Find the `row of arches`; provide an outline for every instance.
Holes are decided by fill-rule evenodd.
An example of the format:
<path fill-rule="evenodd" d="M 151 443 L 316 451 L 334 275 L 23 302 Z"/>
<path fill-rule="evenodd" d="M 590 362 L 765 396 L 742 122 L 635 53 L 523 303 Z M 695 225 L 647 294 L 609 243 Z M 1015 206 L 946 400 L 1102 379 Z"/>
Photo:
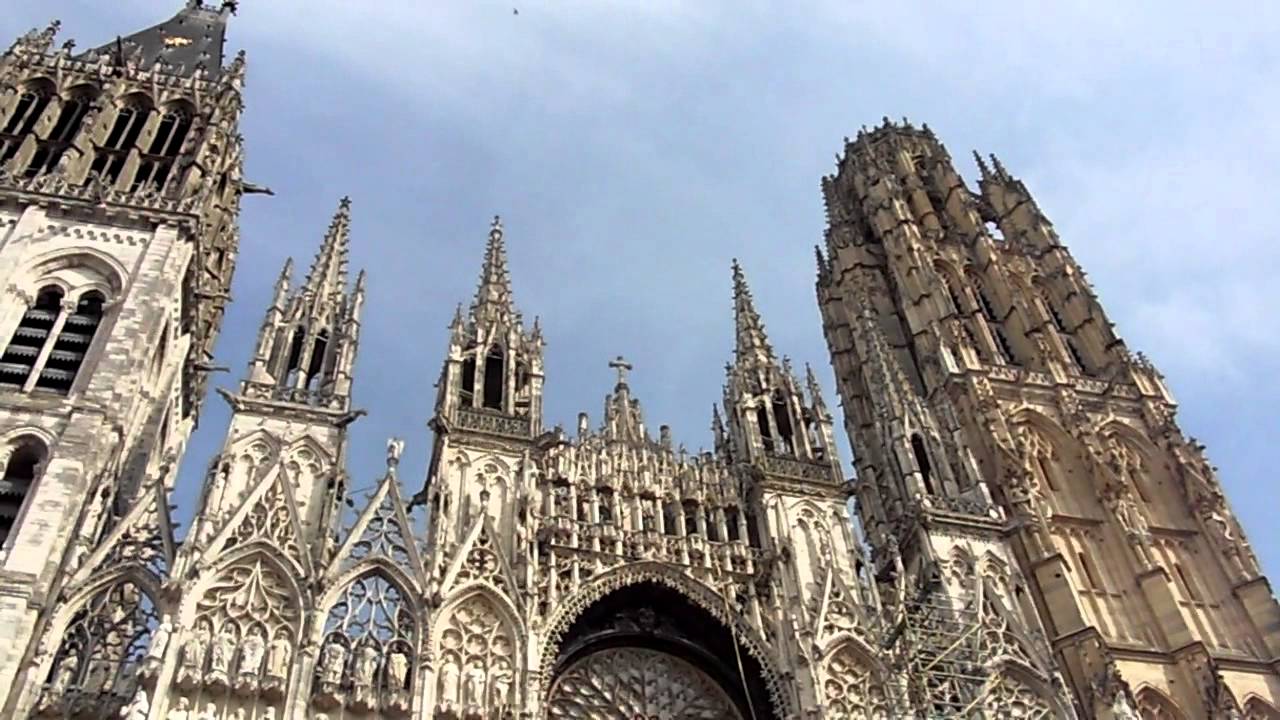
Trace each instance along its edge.
<path fill-rule="evenodd" d="M 87 355 L 102 321 L 107 299 L 100 290 L 90 289 L 69 295 L 63 287 L 51 284 L 40 288 L 24 312 L 0 359 L 0 385 L 14 386 L 25 391 L 37 389 L 65 394 L 70 391 Z"/>
<path fill-rule="evenodd" d="M 112 186 L 120 181 L 131 153 L 136 150 L 138 163 L 125 187 L 131 192 L 150 187 L 161 190 L 170 177 L 175 161 L 191 129 L 195 114 L 194 107 L 187 100 L 172 100 L 158 106 L 145 92 L 133 92 L 104 105 L 100 105 L 101 89 L 90 83 L 76 85 L 60 92 L 54 82 L 46 78 L 34 78 L 23 84 L 7 116 L 0 120 L 0 167 L 29 178 L 54 170 L 82 132 L 94 133 L 98 130 L 92 123 L 101 112 L 111 113 L 110 124 L 100 126 L 108 131 L 102 137 L 89 137 L 93 150 L 90 176 L 98 176 Z"/>
<path fill-rule="evenodd" d="M 493 344 L 486 350 L 482 347 L 472 348 L 462 362 L 460 378 L 459 399 L 461 407 L 473 407 L 522 416 L 529 412 L 529 397 L 530 373 L 528 363 L 505 350 L 500 344 Z"/>
<path fill-rule="evenodd" d="M 6 442 L 0 449 L 0 549 L 7 549 L 11 543 L 35 486 L 48 461 L 48 447 L 42 439 L 32 434 L 19 434 Z"/>

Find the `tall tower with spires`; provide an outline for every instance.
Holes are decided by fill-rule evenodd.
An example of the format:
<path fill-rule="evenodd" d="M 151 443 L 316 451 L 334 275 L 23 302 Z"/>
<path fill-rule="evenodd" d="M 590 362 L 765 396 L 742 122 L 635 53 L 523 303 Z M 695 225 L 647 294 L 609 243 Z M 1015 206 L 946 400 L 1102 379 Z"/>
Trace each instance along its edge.
<path fill-rule="evenodd" d="M 66 673 L 76 707 L 110 706 L 132 687 L 133 642 L 155 618 L 156 593 L 174 555 L 167 496 L 201 406 L 238 250 L 240 196 L 255 189 L 242 178 L 243 148 L 239 131 L 246 58 L 224 58 L 226 26 L 232 8 L 190 2 L 164 23 L 83 52 L 70 40 L 57 44 L 58 22 L 20 37 L 0 59 L 0 516 L 0 716 L 21 717 L 42 680 L 25 669 L 49 666 L 58 652 L 58 637 L 80 638 L 79 668 Z M 86 644 L 94 607 L 113 605 L 112 646 Z"/>
<path fill-rule="evenodd" d="M 856 461 L 858 510 L 876 554 L 876 575 L 910 597 L 898 652 L 930 658 L 933 667 L 964 666 L 964 656 L 939 657 L 928 631 L 911 636 L 914 626 L 931 612 L 962 628 L 985 610 L 974 599 L 994 596 L 1028 620 L 1024 629 L 1051 653 L 1062 680 L 1086 718 L 1272 718 L 1280 680 L 1274 661 L 1280 652 L 1280 611 L 1200 446 L 1183 436 L 1174 419 L 1175 405 L 1157 370 L 1116 336 L 1090 284 L 1024 186 L 995 159 L 978 161 L 981 177 L 977 193 L 963 183 L 944 148 L 928 129 L 887 122 L 847 143 L 836 173 L 822 181 L 829 222 L 825 249 L 819 249 L 817 293 Z M 929 707 L 953 707 L 986 682 L 981 672 L 961 673 L 970 691 L 921 675 L 910 679 Z"/>

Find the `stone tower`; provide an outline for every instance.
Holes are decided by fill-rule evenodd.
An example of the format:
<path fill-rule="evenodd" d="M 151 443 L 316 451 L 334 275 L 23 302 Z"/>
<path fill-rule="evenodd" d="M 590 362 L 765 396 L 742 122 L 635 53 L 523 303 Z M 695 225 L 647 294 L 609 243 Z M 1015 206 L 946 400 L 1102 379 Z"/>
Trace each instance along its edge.
<path fill-rule="evenodd" d="M 932 613 L 961 629 L 986 613 L 989 599 L 1022 624 L 1031 667 L 1018 676 L 1049 688 L 1055 678 L 1033 671 L 1040 650 L 1049 648 L 1063 679 L 1084 718 L 1273 718 L 1280 693 L 1280 611 L 1200 446 L 1184 437 L 1174 421 L 1175 404 L 1156 369 L 1117 338 L 1091 286 L 1025 188 L 993 158 L 991 168 L 979 158 L 980 192 L 971 192 L 930 130 L 888 123 L 847 143 L 836 174 L 822 181 L 829 221 L 825 250 L 818 250 L 818 298 L 857 464 L 857 509 L 876 553 L 876 575 L 899 584 L 909 614 L 894 651 L 904 657 L 936 655 L 922 619 Z M 958 687 L 942 687 L 926 673 L 910 677 L 914 695 L 936 708 L 965 704 L 970 690 L 990 681 L 966 670 Z"/>
<path fill-rule="evenodd" d="M 22 717 L 47 679 L 65 691 L 56 700 L 79 707 L 116 708 L 134 687 L 140 640 L 155 623 L 161 578 L 174 558 L 167 504 L 177 465 L 198 415 L 237 253 L 240 195 L 252 188 L 241 181 L 242 145 L 238 129 L 245 64 L 243 55 L 224 66 L 224 37 L 231 4 L 217 9 L 191 2 L 169 21 L 81 54 L 70 40 L 56 47 L 57 22 L 19 38 L 0 60 L 0 417 L 0 716 Z M 49 676 L 56 659 L 61 673 Z"/>

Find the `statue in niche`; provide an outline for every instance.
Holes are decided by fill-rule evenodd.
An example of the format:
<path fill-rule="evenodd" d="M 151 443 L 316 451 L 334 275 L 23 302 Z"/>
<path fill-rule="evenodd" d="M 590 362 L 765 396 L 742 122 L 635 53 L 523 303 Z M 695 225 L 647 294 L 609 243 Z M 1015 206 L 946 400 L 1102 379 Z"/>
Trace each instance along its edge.
<path fill-rule="evenodd" d="M 242 676 L 255 676 L 260 673 L 265 650 L 265 642 L 259 629 L 254 627 L 241 645 L 241 654 L 238 673 Z"/>
<path fill-rule="evenodd" d="M 186 643 L 183 649 L 178 676 L 179 683 L 188 686 L 200 680 L 204 665 L 206 650 L 210 641 L 210 633 L 207 623 L 201 622 L 197 626 L 194 634 Z"/>
<path fill-rule="evenodd" d="M 486 673 L 480 662 L 476 661 L 469 665 L 466 671 L 466 702 L 468 706 L 485 707 L 485 689 Z"/>
<path fill-rule="evenodd" d="M 206 706 L 205 710 L 200 714 L 197 720 L 219 720 L 216 703 L 210 701 Z"/>
<path fill-rule="evenodd" d="M 187 720 L 191 717 L 190 700 L 184 696 L 178 699 L 175 708 L 169 711 L 165 720 Z"/>
<path fill-rule="evenodd" d="M 513 678 L 513 674 L 506 660 L 499 658 L 490 674 L 489 679 L 492 698 L 491 707 L 500 708 L 509 705 Z"/>
<path fill-rule="evenodd" d="M 397 650 L 389 655 L 387 662 L 387 667 L 391 690 L 403 690 L 408 688 L 409 658 L 405 653 Z"/>
<path fill-rule="evenodd" d="M 1127 492 L 1117 487 L 1103 492 L 1104 502 L 1137 552 L 1143 569 L 1151 568 L 1154 561 L 1151 549 L 1151 534 L 1145 517 Z"/>
<path fill-rule="evenodd" d="M 72 685 L 75 681 L 80 664 L 80 658 L 73 654 L 65 657 L 56 669 L 50 688 L 51 695 L 55 697 L 64 694 Z"/>
<path fill-rule="evenodd" d="M 459 698 L 460 670 L 455 658 L 451 654 L 446 656 L 440 672 L 439 703 L 447 707 L 454 707 L 458 704 Z"/>
<path fill-rule="evenodd" d="M 148 648 L 146 661 L 148 665 L 157 665 L 161 662 L 170 637 L 172 633 L 173 627 L 170 616 L 166 613 L 162 618 L 161 622 L 152 636 L 151 642 Z"/>
<path fill-rule="evenodd" d="M 329 642 L 323 649 L 321 659 L 321 682 L 337 686 L 341 681 L 346 658 L 346 648 L 338 642 Z"/>
<path fill-rule="evenodd" d="M 378 649 L 370 644 L 363 644 L 357 650 L 354 656 L 352 671 L 353 693 L 353 703 L 358 707 L 370 707 L 372 700 L 372 685 L 376 671 L 379 657 Z"/>
<path fill-rule="evenodd" d="M 292 649 L 289 639 L 283 635 L 278 635 L 271 643 L 268 657 L 267 670 L 268 677 L 283 679 L 287 678 Z"/>
<path fill-rule="evenodd" d="M 273 707 L 267 707 L 264 711 L 263 715 L 261 716 L 261 720 L 277 720 L 275 715 L 276 709 Z"/>
<path fill-rule="evenodd" d="M 225 676 L 229 669 L 231 658 L 235 649 L 235 637 L 229 626 L 224 625 L 217 637 L 212 641 L 210 657 L 210 674 Z"/>
<path fill-rule="evenodd" d="M 145 689 L 140 687 L 136 691 L 131 702 L 120 710 L 119 716 L 127 720 L 146 720 L 150 709 L 150 703 Z"/>

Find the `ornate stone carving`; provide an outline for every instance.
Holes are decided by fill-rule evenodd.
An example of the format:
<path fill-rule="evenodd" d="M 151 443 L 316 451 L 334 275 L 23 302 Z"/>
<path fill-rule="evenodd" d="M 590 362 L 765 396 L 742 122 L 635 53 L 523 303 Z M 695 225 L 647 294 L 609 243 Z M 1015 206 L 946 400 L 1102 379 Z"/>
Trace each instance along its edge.
<path fill-rule="evenodd" d="M 495 685 L 501 685 L 517 665 L 515 635 L 490 598 L 482 593 L 477 593 L 464 600 L 450 613 L 440 637 L 440 646 L 437 652 L 441 668 L 437 693 L 437 712 L 471 714 L 497 711 Z"/>
<path fill-rule="evenodd" d="M 675 720 L 702 718 L 721 720 L 742 720 L 742 715 L 720 686 L 705 673 L 685 661 L 668 654 L 648 649 L 621 647 L 594 652 L 569 666 L 554 683 L 547 701 L 547 713 L 550 720 L 631 720 L 635 718 L 671 718 Z"/>
<path fill-rule="evenodd" d="M 824 701 L 828 709 L 827 717 L 833 720 L 887 720 L 892 717 L 889 711 L 890 707 L 881 678 L 877 676 L 870 663 L 851 645 L 845 645 L 833 653 L 824 664 L 822 685 Z"/>
<path fill-rule="evenodd" d="M 317 669 L 314 700 L 318 707 L 333 707 L 344 703 L 357 712 L 366 712 L 380 708 L 392 713 L 408 712 L 412 687 L 412 671 L 418 639 L 418 629 L 412 608 L 400 587 L 380 574 L 367 574 L 354 580 L 330 610 L 325 625 L 325 639 Z"/>

